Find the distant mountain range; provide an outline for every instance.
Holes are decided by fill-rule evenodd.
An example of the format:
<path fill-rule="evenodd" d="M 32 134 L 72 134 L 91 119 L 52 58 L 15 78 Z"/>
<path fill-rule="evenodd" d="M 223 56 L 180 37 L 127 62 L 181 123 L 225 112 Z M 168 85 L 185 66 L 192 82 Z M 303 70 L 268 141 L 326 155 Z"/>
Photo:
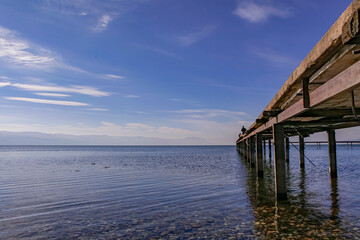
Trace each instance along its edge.
<path fill-rule="evenodd" d="M 208 145 L 209 143 L 205 140 L 201 138 L 195 138 L 195 137 L 180 139 L 168 139 L 162 138 L 140 137 L 115 136 L 97 135 L 85 135 L 77 136 L 79 135 L 57 134 L 51 134 L 35 132 L 14 132 L 0 131 L 0 145 Z"/>

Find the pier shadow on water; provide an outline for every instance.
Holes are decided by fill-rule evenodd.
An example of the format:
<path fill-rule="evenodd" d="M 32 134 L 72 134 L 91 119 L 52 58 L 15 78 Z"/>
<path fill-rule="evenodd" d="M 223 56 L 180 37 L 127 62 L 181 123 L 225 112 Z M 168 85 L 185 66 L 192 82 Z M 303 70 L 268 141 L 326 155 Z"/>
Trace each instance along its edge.
<path fill-rule="evenodd" d="M 292 157 L 287 165 L 287 177 L 288 197 L 288 201 L 276 201 L 275 197 L 274 182 L 274 172 L 273 159 L 265 161 L 264 170 L 265 174 L 264 178 L 257 178 L 256 174 L 256 170 L 248 166 L 247 192 L 251 206 L 254 211 L 254 226 L 260 238 L 273 239 L 356 239 L 360 238 L 360 218 L 355 216 L 359 214 L 359 189 L 356 184 L 349 188 L 352 183 L 358 183 L 358 178 L 355 172 L 359 172 L 359 159 L 355 159 L 352 152 L 345 152 L 343 146 L 339 150 L 338 164 L 340 171 L 338 179 L 331 179 L 328 175 L 328 167 L 325 156 L 327 149 L 319 150 L 312 146 L 308 146 L 308 153 L 315 160 L 317 167 L 315 168 L 308 163 L 305 170 L 298 167 L 298 155 L 296 151 L 292 149 Z M 347 188 L 340 192 L 339 182 L 341 183 L 341 187 L 346 186 Z M 355 196 L 349 196 L 355 192 L 348 192 L 349 189 L 356 191 Z M 245 164 L 247 164 L 245 160 L 241 160 Z M 348 168 L 353 164 L 352 169 Z M 349 213 L 353 210 L 352 214 Z"/>

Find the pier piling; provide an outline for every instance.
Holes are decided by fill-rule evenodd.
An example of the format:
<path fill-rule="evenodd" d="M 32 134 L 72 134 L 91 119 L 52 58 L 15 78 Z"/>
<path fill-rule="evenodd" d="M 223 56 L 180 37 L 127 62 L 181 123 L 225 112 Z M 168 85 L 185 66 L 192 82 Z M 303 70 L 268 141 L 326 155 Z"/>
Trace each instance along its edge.
<path fill-rule="evenodd" d="M 266 140 L 263 140 L 263 160 L 266 161 Z"/>
<path fill-rule="evenodd" d="M 303 136 L 299 135 L 299 153 L 300 157 L 299 162 L 300 168 L 303 169 L 305 168 L 305 147 L 304 140 Z"/>
<path fill-rule="evenodd" d="M 332 129 L 331 129 L 327 131 L 328 135 L 328 139 L 329 157 L 329 170 L 331 178 L 336 178 L 337 176 L 337 167 L 336 150 L 336 146 L 335 131 Z"/>
<path fill-rule="evenodd" d="M 264 176 L 263 167 L 263 158 L 262 147 L 263 149 L 262 140 L 262 135 L 261 133 L 257 133 L 256 136 L 256 151 L 257 155 L 256 162 L 256 166 L 257 176 L 261 178 Z"/>
<path fill-rule="evenodd" d="M 251 151 L 250 149 L 251 153 L 251 167 L 254 168 L 255 168 L 256 164 L 255 166 L 256 159 L 255 152 L 255 138 L 254 136 L 250 138 L 250 143 L 251 141 L 250 147 Z"/>
<path fill-rule="evenodd" d="M 271 139 L 269 139 L 268 142 L 269 158 L 269 162 L 271 162 Z"/>
<path fill-rule="evenodd" d="M 290 144 L 289 139 L 287 136 L 285 139 L 285 150 L 286 150 L 285 154 L 286 152 L 285 156 L 286 162 L 289 163 L 290 155 Z"/>
<path fill-rule="evenodd" d="M 304 138 L 316 133 L 327 131 L 329 151 L 329 171 L 332 179 L 337 179 L 337 168 L 335 130 L 360 126 L 360 97 L 360 55 L 355 53 L 360 53 L 360 31 L 356 23 L 360 22 L 360 0 L 354 0 L 351 4 L 300 64 L 244 134 L 239 135 L 237 142 L 246 142 L 246 160 L 260 172 L 261 164 L 265 161 L 267 153 L 271 162 L 272 146 L 274 150 L 275 186 L 277 200 L 287 199 L 286 178 L 286 168 L 290 160 L 289 137 L 299 136 L 299 163 L 301 171 L 304 172 L 305 164 L 305 158 L 311 163 L 310 159 L 305 156 L 305 147 Z M 353 147 L 351 141 L 338 141 L 342 144 L 347 144 L 348 149 Z M 317 149 L 321 149 L 321 143 L 316 140 Z M 263 144 L 258 134 L 262 134 Z M 266 150 L 266 144 L 268 144 L 268 154 Z M 272 143 L 270 138 L 274 139 Z"/>
<path fill-rule="evenodd" d="M 286 176 L 285 152 L 284 145 L 284 129 L 282 125 L 280 124 L 274 124 L 273 127 L 274 152 L 274 156 L 275 176 L 275 188 L 277 200 L 286 200 L 287 198 Z"/>

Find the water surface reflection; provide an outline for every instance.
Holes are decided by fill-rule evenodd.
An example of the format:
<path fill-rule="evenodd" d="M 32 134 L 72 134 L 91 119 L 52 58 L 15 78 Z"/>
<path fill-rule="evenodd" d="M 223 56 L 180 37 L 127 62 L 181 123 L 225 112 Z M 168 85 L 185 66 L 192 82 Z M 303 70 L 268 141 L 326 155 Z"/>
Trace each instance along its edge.
<path fill-rule="evenodd" d="M 327 153 L 326 147 L 320 150 L 307 148 L 307 153 L 318 167 L 306 166 L 305 172 L 298 168 L 298 155 L 292 148 L 290 163 L 287 169 L 289 200 L 285 202 L 275 202 L 273 162 L 266 161 L 264 172 L 264 179 L 257 179 L 255 172 L 239 157 L 234 146 L 172 147 L 131 147 L 25 146 L 0 146 L 0 239 L 180 239 L 327 239 L 360 238 L 360 191 L 355 187 L 360 185 L 360 147 L 352 150 L 338 148 L 338 180 L 333 181 L 329 180 Z"/>
<path fill-rule="evenodd" d="M 319 176 L 313 175 L 321 171 L 306 170 L 295 167 L 296 163 L 296 156 L 294 156 L 291 163 L 287 165 L 287 183 L 289 192 L 287 201 L 277 202 L 275 198 L 274 187 L 274 177 L 273 164 L 269 161 L 265 164 L 264 169 L 265 175 L 263 179 L 257 178 L 255 170 L 248 166 L 249 173 L 247 183 L 247 193 L 249 197 L 251 206 L 253 208 L 255 220 L 254 224 L 257 231 L 261 232 L 261 237 L 269 239 L 352 239 L 360 237 L 359 227 L 360 221 L 358 217 L 354 222 L 347 216 L 341 215 L 341 203 L 339 189 L 338 179 L 330 179 L 324 175 L 328 173 L 326 170 L 326 165 L 321 167 L 323 170 Z M 350 193 L 344 192 L 343 201 L 349 201 Z M 326 157 L 324 155 L 318 163 L 320 166 L 325 161 Z M 348 177 L 356 177 L 349 173 L 343 180 L 346 182 Z M 323 181 L 328 178 L 327 182 Z M 243 164 L 247 164 L 244 160 Z"/>

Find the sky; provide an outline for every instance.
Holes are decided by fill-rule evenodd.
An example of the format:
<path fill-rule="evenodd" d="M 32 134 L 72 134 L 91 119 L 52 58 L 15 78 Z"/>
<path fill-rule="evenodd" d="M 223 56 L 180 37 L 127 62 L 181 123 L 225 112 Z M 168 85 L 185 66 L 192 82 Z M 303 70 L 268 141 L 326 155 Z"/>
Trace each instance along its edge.
<path fill-rule="evenodd" d="M 234 144 L 242 126 L 250 126 L 291 74 L 352 1 L 346 0 L 184 0 L 0 0 L 0 131 L 103 136 L 177 140 L 176 144 L 186 144 L 195 139 L 197 144 Z"/>

